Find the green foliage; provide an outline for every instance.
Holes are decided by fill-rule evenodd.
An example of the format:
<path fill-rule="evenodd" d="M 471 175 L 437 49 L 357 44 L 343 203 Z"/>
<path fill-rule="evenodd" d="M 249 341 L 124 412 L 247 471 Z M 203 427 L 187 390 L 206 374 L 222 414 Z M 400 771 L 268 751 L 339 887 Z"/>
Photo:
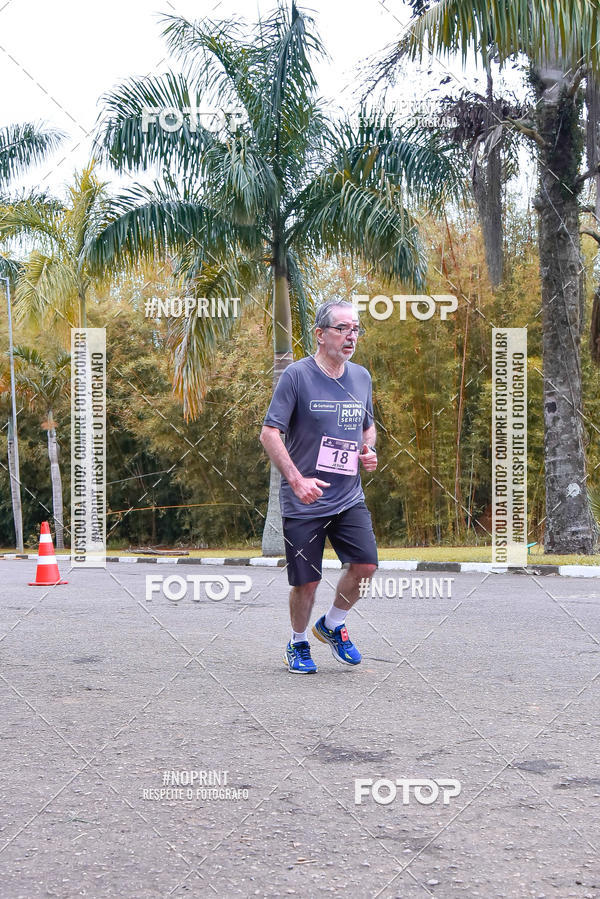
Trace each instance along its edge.
<path fill-rule="evenodd" d="M 429 223 L 425 235 L 430 255 L 428 291 L 447 294 L 451 283 L 460 301 L 458 312 L 447 320 L 400 320 L 397 308 L 386 322 L 361 316 L 367 329 L 354 359 L 372 372 L 380 465 L 376 475 L 362 477 L 380 544 L 451 544 L 488 542 L 490 491 L 491 326 L 528 326 L 528 485 L 530 541 L 541 539 L 545 512 L 542 402 L 540 296 L 535 220 L 509 203 L 506 237 L 509 261 L 506 284 L 495 298 L 487 283 L 481 238 L 473 219 L 465 213 L 453 224 Z M 144 545 L 222 546 L 260 543 L 268 489 L 268 460 L 257 439 L 271 393 L 269 317 L 260 302 L 250 304 L 227 335 L 216 335 L 203 410 L 194 422 L 186 422 L 173 390 L 168 325 L 144 318 L 144 299 L 169 294 L 170 272 L 155 266 L 133 275 L 122 275 L 100 297 L 90 294 L 90 325 L 106 325 L 108 354 L 108 532 L 110 545 L 123 547 Z M 49 465 L 38 411 L 29 405 L 25 383 L 19 387 L 19 421 L 25 532 L 37 546 L 38 527 L 51 507 Z M 338 263 L 324 260 L 313 280 L 317 297 L 406 292 L 363 273 L 349 258 Z M 600 488 L 600 373 L 582 346 L 584 409 L 590 487 Z M 70 399 L 68 382 L 53 403 L 65 474 L 65 511 L 69 513 Z M 6 463 L 6 427 L 0 433 L 0 543 L 10 545 L 14 539 Z M 587 238 L 584 247 L 588 278 L 586 315 L 589 319 L 594 247 Z M 56 353 L 55 337 L 39 335 L 35 350 L 44 361 Z M 8 419 L 6 367 L 0 401 L 2 424 Z M 17 343 L 31 345 L 32 335 L 21 324 L 15 336 Z M 0 319 L 0 351 L 7 347 L 4 319 Z"/>
<path fill-rule="evenodd" d="M 243 328 L 217 346 L 211 371 L 210 386 L 201 415 L 194 422 L 186 423 L 171 390 L 165 326 L 156 328 L 125 310 L 113 320 L 108 330 L 110 388 L 108 399 L 110 446 L 109 480 L 131 479 L 109 487 L 109 530 L 112 540 L 136 544 L 146 541 L 197 546 L 260 539 L 268 489 L 268 467 L 257 437 L 271 391 L 271 376 L 261 357 L 268 357 L 261 311 L 247 313 Z M 178 504 L 182 508 L 114 514 L 121 509 Z M 140 476 L 151 472 L 161 473 L 145 479 Z"/>

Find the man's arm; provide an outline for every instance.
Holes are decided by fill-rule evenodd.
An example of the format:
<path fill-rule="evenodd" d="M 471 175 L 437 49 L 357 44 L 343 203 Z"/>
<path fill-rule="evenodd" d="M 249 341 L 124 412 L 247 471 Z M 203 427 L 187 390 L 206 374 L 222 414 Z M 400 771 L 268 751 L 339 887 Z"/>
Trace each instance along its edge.
<path fill-rule="evenodd" d="M 281 438 L 281 433 L 278 428 L 264 425 L 259 438 L 271 461 L 277 468 L 293 489 L 295 484 L 302 476 L 292 461 L 286 448 Z"/>
<path fill-rule="evenodd" d="M 367 428 L 363 430 L 363 443 L 374 447 L 376 440 L 376 429 L 374 423 Z"/>
<path fill-rule="evenodd" d="M 363 443 L 362 450 L 359 457 L 366 471 L 375 471 L 377 467 L 377 454 L 369 448 L 375 446 L 376 434 L 375 424 L 373 424 L 363 430 Z"/>
<path fill-rule="evenodd" d="M 330 484 L 316 478 L 304 478 L 292 461 L 286 448 L 281 438 L 279 428 L 263 425 L 259 439 L 266 451 L 271 461 L 278 469 L 300 501 L 305 504 L 310 504 L 324 494 L 320 488 L 330 486 Z"/>

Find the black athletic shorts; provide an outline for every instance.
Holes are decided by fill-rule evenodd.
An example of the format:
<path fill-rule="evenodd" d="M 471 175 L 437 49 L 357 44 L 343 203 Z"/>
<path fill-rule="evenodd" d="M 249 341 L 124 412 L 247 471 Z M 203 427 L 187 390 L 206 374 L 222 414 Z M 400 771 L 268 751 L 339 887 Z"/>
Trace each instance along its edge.
<path fill-rule="evenodd" d="M 283 517 L 283 530 L 286 553 L 288 579 L 290 586 L 300 586 L 308 582 L 321 580 L 322 574 L 322 560 L 326 537 L 328 537 L 341 562 L 371 564 L 378 564 L 377 549 L 370 514 L 364 502 L 362 501 L 352 507 L 335 515 L 315 518 Z"/>

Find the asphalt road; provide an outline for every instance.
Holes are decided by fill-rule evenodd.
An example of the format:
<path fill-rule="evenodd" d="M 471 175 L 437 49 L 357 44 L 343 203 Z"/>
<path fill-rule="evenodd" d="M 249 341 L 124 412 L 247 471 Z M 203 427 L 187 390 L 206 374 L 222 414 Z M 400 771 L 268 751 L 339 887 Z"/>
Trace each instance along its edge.
<path fill-rule="evenodd" d="M 449 596 L 365 596 L 348 618 L 349 633 L 365 657 L 355 670 L 339 665 L 325 645 L 311 641 L 318 674 L 302 677 L 286 672 L 281 658 L 288 638 L 287 579 L 282 569 L 110 564 L 107 570 L 61 570 L 69 585 L 51 588 L 30 587 L 35 561 L 0 561 L 0 647 L 2 706 L 2 801 L 0 811 L 0 895 L 9 899 L 47 897 L 311 896 L 454 897 L 600 897 L 600 586 L 596 579 L 470 574 L 454 575 Z M 176 602 L 157 591 L 146 599 L 146 576 L 197 575 L 250 577 L 237 585 L 248 592 L 216 601 L 207 597 L 203 583 Z M 328 607 L 339 572 L 327 571 L 317 599 L 319 615 Z M 366 784 L 360 803 L 355 802 L 356 778 Z M 460 793 L 441 784 L 442 780 L 460 781 Z M 413 779 L 430 783 L 415 790 Z"/>

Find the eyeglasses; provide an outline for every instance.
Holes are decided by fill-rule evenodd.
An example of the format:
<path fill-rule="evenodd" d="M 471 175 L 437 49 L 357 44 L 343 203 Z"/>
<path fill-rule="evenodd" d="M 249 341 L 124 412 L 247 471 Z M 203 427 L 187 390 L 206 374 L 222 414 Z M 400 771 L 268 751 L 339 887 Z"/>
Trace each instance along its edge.
<path fill-rule="evenodd" d="M 350 333 L 357 336 L 363 336 L 365 333 L 365 329 L 358 326 L 354 326 L 350 327 L 346 325 L 338 325 L 336 326 L 325 326 L 329 328 L 337 330 L 341 335 L 346 336 Z"/>

